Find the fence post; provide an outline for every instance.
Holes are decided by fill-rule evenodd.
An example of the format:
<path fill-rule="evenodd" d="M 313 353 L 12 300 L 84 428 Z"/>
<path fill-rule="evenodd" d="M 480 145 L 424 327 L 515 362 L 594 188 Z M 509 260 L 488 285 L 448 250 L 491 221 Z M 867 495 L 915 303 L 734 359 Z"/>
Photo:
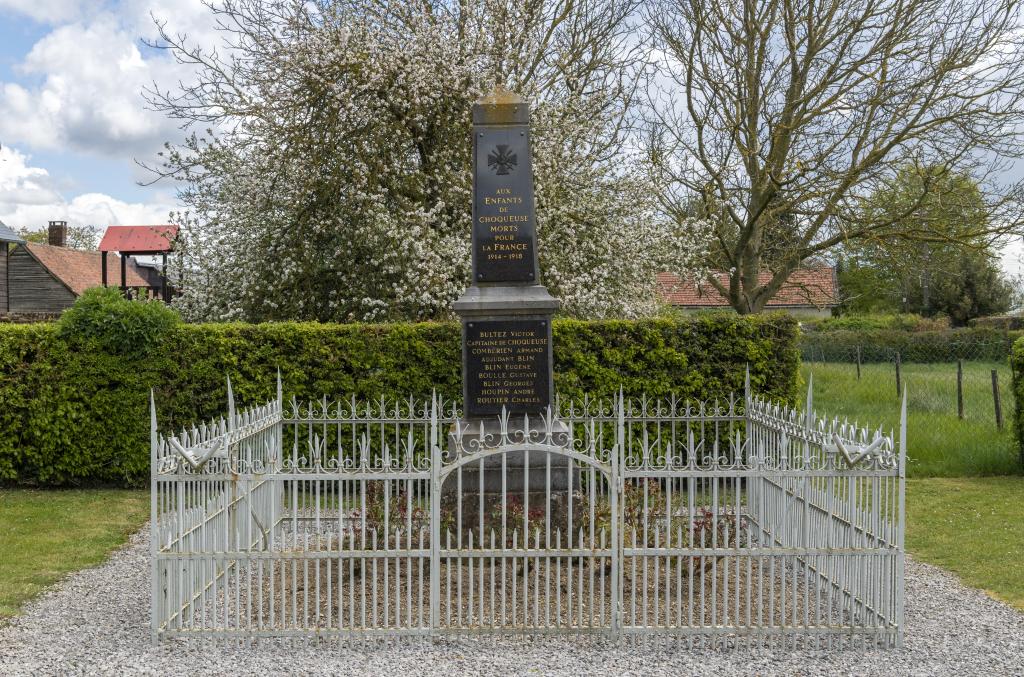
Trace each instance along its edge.
<path fill-rule="evenodd" d="M 1001 431 L 1003 427 L 1003 421 L 1001 408 L 1000 395 L 998 383 L 998 373 L 996 369 L 992 369 L 991 372 L 992 385 L 994 402 L 995 415 L 997 427 Z"/>
<path fill-rule="evenodd" d="M 906 516 L 905 490 L 906 480 L 907 445 L 907 394 L 904 389 L 900 411 L 900 423 L 898 461 L 898 511 L 896 540 L 897 544 L 896 597 L 896 621 L 897 625 L 896 648 L 902 647 L 904 635 L 905 613 L 905 544 Z"/>
<path fill-rule="evenodd" d="M 150 465 L 151 475 L 150 508 L 150 565 L 151 571 L 150 638 L 152 645 L 157 646 L 159 639 L 158 631 L 163 612 L 162 605 L 158 605 L 161 579 L 160 575 L 160 567 L 157 560 L 158 548 L 158 471 L 157 464 L 159 441 L 154 391 L 151 387 L 150 396 Z"/>
<path fill-rule="evenodd" d="M 612 549 L 611 558 L 611 631 L 613 639 L 617 643 L 621 636 L 622 593 L 621 589 L 622 551 L 621 543 L 622 537 L 620 500 L 622 489 L 622 480 L 620 476 L 620 464 L 625 458 L 624 392 L 620 385 L 616 415 L 616 443 L 613 448 L 611 463 L 611 485 L 609 493 Z"/>
<path fill-rule="evenodd" d="M 861 347 L 857 345 L 856 350 L 856 372 L 858 382 L 861 378 Z"/>
<path fill-rule="evenodd" d="M 430 629 L 431 635 L 436 635 L 440 624 L 439 611 L 440 587 L 440 513 L 442 484 L 441 479 L 441 460 L 440 447 L 438 443 L 438 407 L 436 391 L 432 393 L 429 440 L 431 464 L 431 483 L 430 558 Z"/>
<path fill-rule="evenodd" d="M 900 397 L 902 389 L 901 384 L 901 356 L 899 351 L 897 351 L 895 357 L 896 392 L 898 398 Z"/>
<path fill-rule="evenodd" d="M 962 420 L 964 419 L 963 386 L 963 370 L 962 359 L 959 358 L 957 368 L 957 404 L 958 418 Z"/>
<path fill-rule="evenodd" d="M 226 508 L 227 524 L 227 548 L 232 549 L 231 539 L 234 538 L 234 549 L 241 549 L 238 516 L 238 477 L 234 471 L 230 476 L 229 482 L 230 490 L 230 499 Z M 227 427 L 228 435 L 237 428 L 235 400 L 230 375 L 226 373 L 228 416 Z M 238 447 L 238 458 L 233 460 L 230 445 L 225 445 L 228 468 L 238 468 L 240 459 L 241 446 Z M 230 566 L 226 560 L 225 567 Z"/>

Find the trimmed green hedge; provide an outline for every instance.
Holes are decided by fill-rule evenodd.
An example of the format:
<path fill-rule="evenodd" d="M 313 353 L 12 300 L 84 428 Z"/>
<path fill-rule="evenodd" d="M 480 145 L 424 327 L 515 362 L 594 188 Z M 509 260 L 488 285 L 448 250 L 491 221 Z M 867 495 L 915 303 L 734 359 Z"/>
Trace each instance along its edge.
<path fill-rule="evenodd" d="M 281 369 L 286 397 L 354 396 L 374 399 L 382 395 L 428 397 L 433 387 L 448 398 L 461 395 L 461 355 L 458 325 L 451 323 L 364 325 L 279 323 L 269 324 L 173 325 L 145 350 L 127 351 L 102 340 L 79 336 L 58 324 L 0 325 L 0 480 L 42 485 L 95 484 L 143 485 L 148 479 L 148 392 L 155 388 L 160 429 L 172 429 L 222 413 L 225 408 L 225 374 L 230 374 L 240 406 L 272 398 L 276 369 Z M 799 359 L 797 323 L 784 315 L 745 317 L 724 314 L 672 320 L 580 322 L 564 320 L 554 322 L 555 388 L 563 397 L 612 395 L 621 385 L 628 394 L 666 395 L 672 392 L 688 398 L 712 398 L 743 389 L 744 364 L 749 364 L 755 390 L 788 401 L 796 395 Z"/>
<path fill-rule="evenodd" d="M 884 330 L 913 331 L 937 331 L 948 330 L 950 326 L 948 318 L 926 318 L 916 314 L 905 313 L 887 314 L 873 313 L 869 314 L 846 314 L 832 317 L 802 319 L 801 324 L 805 332 L 816 331 L 835 331 L 844 330 L 861 331 Z"/>
<path fill-rule="evenodd" d="M 1016 436 L 1022 465 L 1024 465 L 1024 337 L 1014 343 L 1010 359 L 1012 374 L 1012 383 L 1014 399 L 1014 412 L 1013 416 L 1014 430 Z"/>
<path fill-rule="evenodd" d="M 989 328 L 953 329 L 941 331 L 857 330 L 845 330 L 806 332 L 801 337 L 802 358 L 806 361 L 853 362 L 859 346 L 862 362 L 880 362 L 893 361 L 898 351 L 903 362 L 954 362 L 959 359 L 1004 362 L 1009 354 L 1014 341 L 1022 336 L 1024 332 L 1010 332 Z"/>

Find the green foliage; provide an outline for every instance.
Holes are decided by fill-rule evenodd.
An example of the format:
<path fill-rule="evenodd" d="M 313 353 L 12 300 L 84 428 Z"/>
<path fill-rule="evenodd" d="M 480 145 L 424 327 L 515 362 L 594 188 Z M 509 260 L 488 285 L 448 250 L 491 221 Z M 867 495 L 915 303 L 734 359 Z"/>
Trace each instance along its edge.
<path fill-rule="evenodd" d="M 99 244 L 103 230 L 97 226 L 87 225 L 82 226 L 68 225 L 67 230 L 66 247 L 80 250 L 95 251 Z M 41 228 L 37 230 L 31 231 L 26 228 L 21 228 L 19 233 L 24 240 L 31 243 L 47 244 L 49 240 L 49 228 Z"/>
<path fill-rule="evenodd" d="M 1013 414 L 1014 430 L 1017 440 L 1022 466 L 1024 466 L 1024 337 L 1015 342 L 1010 356 L 1014 401 L 1014 410 Z"/>
<path fill-rule="evenodd" d="M 982 327 L 1006 330 L 1024 330 L 1024 316 L 1020 315 L 1002 315 L 977 318 L 969 322 L 971 327 Z"/>
<path fill-rule="evenodd" d="M 986 328 L 964 329 L 937 331 L 906 331 L 886 329 L 860 331 L 850 330 L 819 331 L 805 333 L 801 340 L 803 360 L 833 362 L 852 362 L 859 347 L 862 362 L 880 362 L 893 361 L 898 351 L 903 362 L 954 362 L 959 359 L 1004 362 L 1014 342 L 1023 332 L 1009 332 Z"/>
<path fill-rule="evenodd" d="M 239 405 L 253 404 L 273 397 L 275 371 L 280 368 L 286 397 L 354 396 L 360 399 L 401 396 L 429 397 L 433 389 L 448 398 L 461 397 L 461 355 L 459 327 L 455 323 L 343 324 L 304 323 L 172 325 L 159 341 L 146 342 L 146 349 L 120 354 L 107 349 L 126 347 L 101 338 L 82 340 L 81 333 L 68 333 L 62 325 L 0 325 L 0 478 L 27 484 L 61 485 L 89 483 L 143 484 L 149 474 L 147 397 L 154 388 L 161 430 L 175 429 L 224 412 L 226 397 L 225 374 L 230 374 Z M 628 395 L 676 395 L 692 399 L 711 399 L 743 390 L 744 366 L 749 363 L 753 388 L 770 396 L 792 401 L 795 395 L 799 358 L 796 321 L 780 314 L 749 317 L 721 314 L 676 320 L 612 321 L 555 321 L 553 328 L 556 391 L 563 397 L 612 396 L 621 386 Z"/>
<path fill-rule="evenodd" d="M 900 292 L 893 284 L 885 270 L 861 260 L 854 254 L 848 258 L 840 257 L 836 266 L 836 276 L 841 298 L 839 310 L 845 314 L 852 313 L 862 317 L 871 314 L 895 313 L 900 309 Z"/>
<path fill-rule="evenodd" d="M 112 287 L 95 287 L 85 291 L 73 305 L 63 313 L 58 323 L 59 335 L 76 348 L 99 351 L 117 355 L 140 354 L 153 350 L 181 320 L 178 313 L 165 304 L 157 301 L 128 300 L 119 289 Z"/>
<path fill-rule="evenodd" d="M 925 318 L 916 314 L 902 313 L 874 314 L 852 314 L 826 318 L 801 321 L 802 328 L 806 331 L 854 330 L 858 331 L 871 330 L 892 330 L 913 331 L 942 330 L 950 328 L 947 320 L 931 318 Z"/>
<path fill-rule="evenodd" d="M 995 216 L 975 181 L 969 176 L 949 172 L 942 168 L 911 165 L 901 170 L 892 184 L 878 190 L 863 202 L 859 219 L 872 222 L 885 221 L 895 224 L 896 235 L 863 240 L 846 246 L 846 256 L 836 270 L 843 297 L 842 309 L 850 312 L 909 311 L 928 316 L 946 315 L 958 326 L 964 326 L 971 318 L 1008 311 L 1011 305 L 1013 287 L 999 269 L 995 250 L 984 234 Z"/>

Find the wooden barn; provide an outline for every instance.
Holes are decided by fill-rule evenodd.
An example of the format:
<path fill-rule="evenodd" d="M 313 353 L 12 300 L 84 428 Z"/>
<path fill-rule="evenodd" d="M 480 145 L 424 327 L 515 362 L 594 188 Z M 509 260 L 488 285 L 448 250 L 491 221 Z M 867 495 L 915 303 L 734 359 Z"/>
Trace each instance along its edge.
<path fill-rule="evenodd" d="M 75 250 L 67 247 L 67 224 L 61 220 L 49 223 L 48 244 L 18 241 L 17 246 L 11 246 L 12 239 L 5 243 L 9 249 L 1 258 L 6 269 L 6 283 L 0 293 L 0 312 L 29 315 L 41 314 L 48 315 L 58 314 L 71 305 L 86 289 L 103 285 L 104 256 L 101 252 Z M 126 288 L 138 292 L 148 293 L 155 286 L 130 258 L 125 257 L 123 278 Z M 8 301 L 3 305 L 4 296 Z"/>
<path fill-rule="evenodd" d="M 10 312 L 9 303 L 9 291 L 8 255 L 11 246 L 23 243 L 23 239 L 15 232 L 0 221 L 0 314 Z"/>

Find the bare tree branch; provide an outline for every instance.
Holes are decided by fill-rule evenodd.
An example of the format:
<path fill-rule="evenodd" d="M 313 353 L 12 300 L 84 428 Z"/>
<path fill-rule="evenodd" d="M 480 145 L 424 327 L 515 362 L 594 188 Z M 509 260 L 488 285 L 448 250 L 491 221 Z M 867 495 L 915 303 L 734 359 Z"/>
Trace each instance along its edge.
<path fill-rule="evenodd" d="M 891 185 L 901 168 L 910 165 L 971 176 L 982 188 L 989 218 L 963 237 L 964 241 L 1018 234 L 1024 224 L 1020 185 L 999 181 L 1008 161 L 1022 156 L 1024 123 L 1024 51 L 1019 0 L 981 0 L 969 4 L 953 0 L 724 0 L 653 0 L 646 11 L 656 52 L 661 55 L 662 90 L 654 97 L 649 122 L 669 147 L 659 168 L 670 189 L 666 201 L 702 201 L 717 215 L 712 264 L 730 270 L 729 287 L 721 290 L 738 312 L 759 312 L 805 259 L 825 254 L 841 243 L 870 238 L 935 238 L 926 228 L 908 228 L 906 219 L 892 213 L 869 220 L 858 207 L 866 197 Z M 772 272 L 766 283 L 760 273 Z"/>

